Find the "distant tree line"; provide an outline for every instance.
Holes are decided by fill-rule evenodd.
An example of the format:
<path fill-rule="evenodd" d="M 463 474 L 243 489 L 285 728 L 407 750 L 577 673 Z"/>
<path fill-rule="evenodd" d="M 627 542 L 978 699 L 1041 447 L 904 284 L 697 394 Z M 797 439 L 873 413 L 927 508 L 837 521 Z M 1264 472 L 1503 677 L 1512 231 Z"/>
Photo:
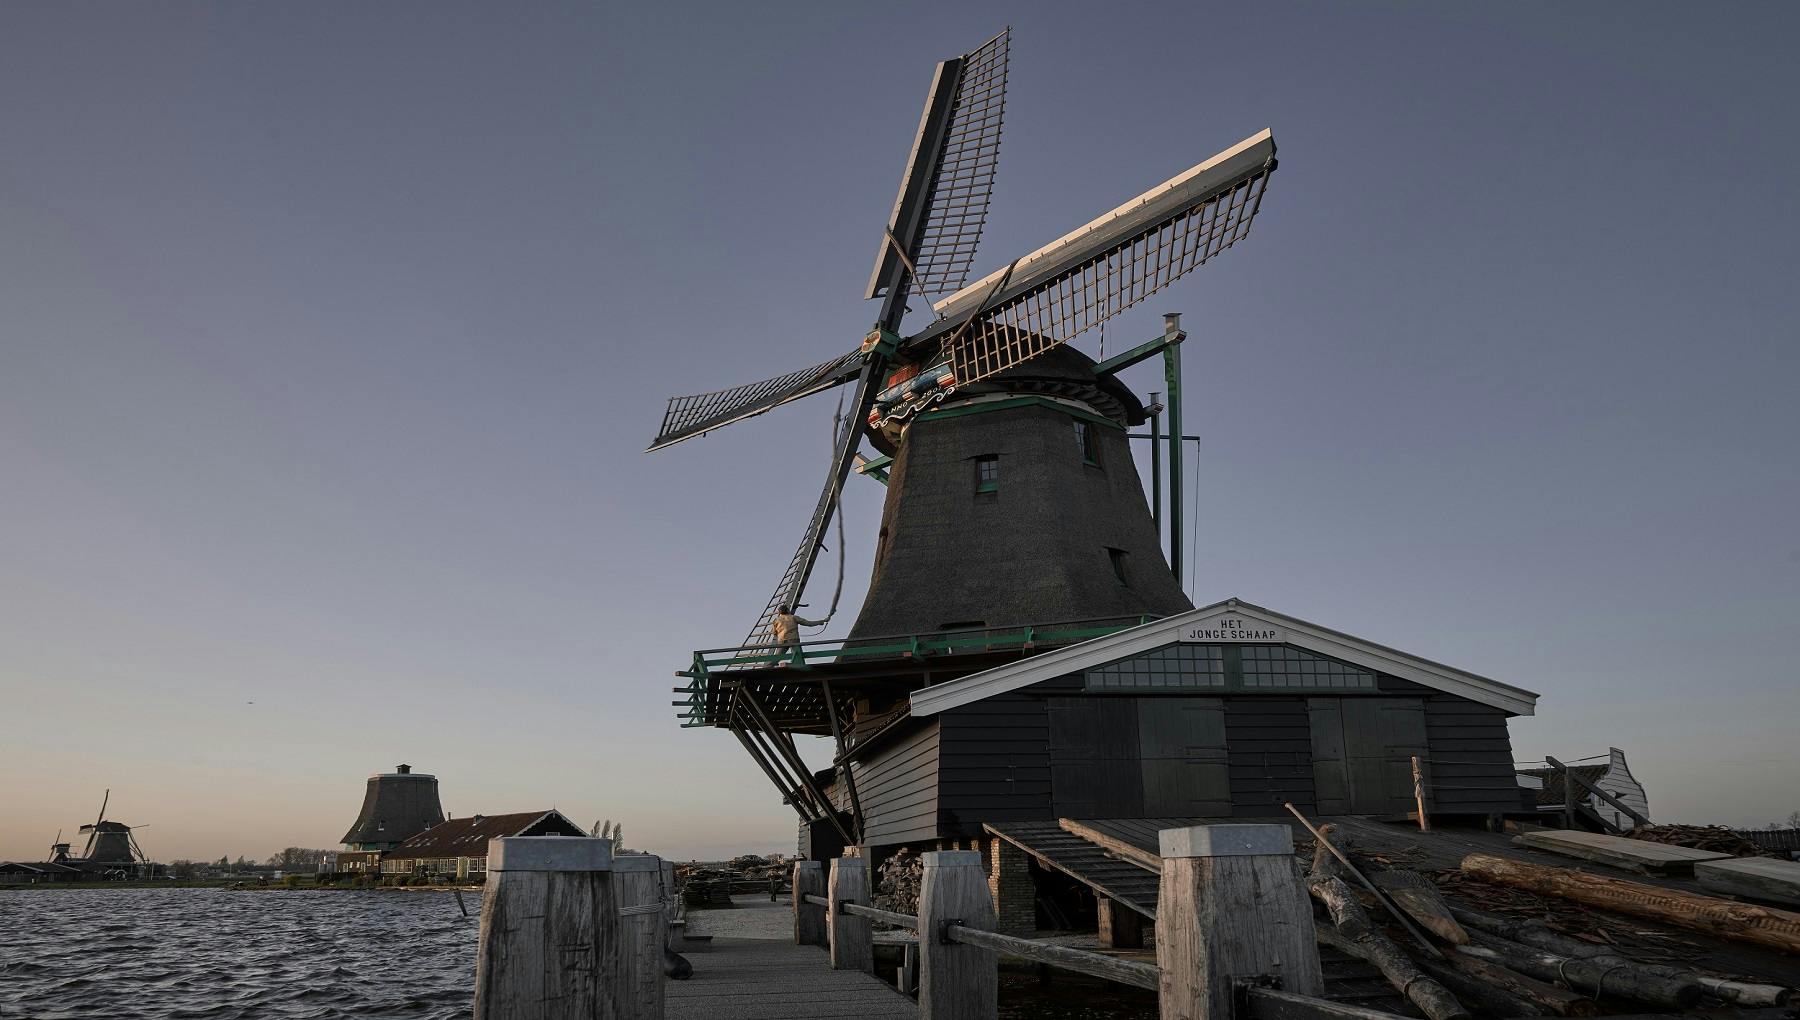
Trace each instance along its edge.
<path fill-rule="evenodd" d="M 199 861 L 188 859 L 178 859 L 168 863 L 170 876 L 177 879 L 192 879 L 234 874 L 257 874 L 275 871 L 306 874 L 316 873 L 327 855 L 334 855 L 337 851 L 321 849 L 288 847 L 260 862 L 241 855 L 234 859 L 225 854 L 216 860 Z"/>

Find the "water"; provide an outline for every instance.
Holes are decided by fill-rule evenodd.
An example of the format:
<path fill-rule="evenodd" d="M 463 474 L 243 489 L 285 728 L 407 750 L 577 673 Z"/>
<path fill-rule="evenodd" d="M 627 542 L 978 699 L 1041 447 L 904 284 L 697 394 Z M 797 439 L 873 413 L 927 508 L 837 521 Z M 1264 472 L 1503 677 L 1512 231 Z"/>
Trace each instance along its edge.
<path fill-rule="evenodd" d="M 440 892 L 59 889 L 0 891 L 0 1020 L 176 1020 L 352 1020 L 467 1020 L 471 1018 L 477 920 L 461 916 L 454 897 Z M 1155 994 L 1059 973 L 1053 983 L 1010 970 L 1001 974 L 1001 1016 L 1023 1020 L 1089 1020 L 1156 1017 Z M 464 894 L 472 912 L 479 912 L 479 894 Z"/>
<path fill-rule="evenodd" d="M 417 1020 L 464 1020 L 471 1017 L 477 919 L 462 917 L 453 896 L 437 893 L 333 891 L 113 890 L 0 891 L 0 1019 L 21 1020 L 206 1018 L 210 1020 L 324 1020 L 402 1017 Z M 467 895 L 472 914 L 478 911 L 479 896 Z"/>

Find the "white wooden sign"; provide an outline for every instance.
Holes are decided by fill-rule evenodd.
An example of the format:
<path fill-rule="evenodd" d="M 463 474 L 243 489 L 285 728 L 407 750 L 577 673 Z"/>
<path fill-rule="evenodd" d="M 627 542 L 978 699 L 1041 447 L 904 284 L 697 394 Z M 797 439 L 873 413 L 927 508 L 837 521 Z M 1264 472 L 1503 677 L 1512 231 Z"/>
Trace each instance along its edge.
<path fill-rule="evenodd" d="M 1235 615 L 1224 615 L 1183 627 L 1180 632 L 1180 640 L 1184 642 L 1269 642 L 1284 643 L 1288 640 L 1286 630 L 1261 621 L 1251 620 Z"/>

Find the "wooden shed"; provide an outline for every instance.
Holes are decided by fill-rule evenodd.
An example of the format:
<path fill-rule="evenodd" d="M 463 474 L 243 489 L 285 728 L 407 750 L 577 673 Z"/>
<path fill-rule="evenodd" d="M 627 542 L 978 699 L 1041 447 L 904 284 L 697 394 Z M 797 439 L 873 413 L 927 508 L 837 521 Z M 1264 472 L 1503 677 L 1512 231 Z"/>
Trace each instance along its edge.
<path fill-rule="evenodd" d="M 1506 720 L 1534 711 L 1535 693 L 1232 599 L 911 691 L 903 717 L 852 739 L 847 754 L 861 806 L 863 843 L 872 848 L 979 840 L 987 823 L 1067 818 L 1266 817 L 1281 812 L 1284 801 L 1322 815 L 1404 816 L 1414 811 L 1413 757 L 1423 764 L 1427 807 L 1435 816 L 1489 817 L 1521 809 Z M 851 809 L 842 776 L 818 775 L 835 805 Z M 821 837 L 817 826 L 802 826 L 803 842 Z"/>

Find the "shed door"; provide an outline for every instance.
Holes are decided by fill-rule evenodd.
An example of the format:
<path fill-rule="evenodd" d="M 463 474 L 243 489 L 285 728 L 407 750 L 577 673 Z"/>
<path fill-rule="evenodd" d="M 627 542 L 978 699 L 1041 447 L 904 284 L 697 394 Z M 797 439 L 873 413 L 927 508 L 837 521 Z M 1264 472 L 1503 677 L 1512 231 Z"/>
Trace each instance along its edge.
<path fill-rule="evenodd" d="M 1147 817 L 1228 817 L 1232 814 L 1223 703 L 1221 699 L 1181 697 L 1137 698 L 1144 812 Z"/>
<path fill-rule="evenodd" d="M 1092 695 L 1048 699 L 1053 810 L 1058 817 L 1081 818 L 1142 817 L 1143 811 L 1143 781 L 1139 761 L 1137 698 Z"/>
<path fill-rule="evenodd" d="M 1318 811 L 1322 814 L 1404 815 L 1415 810 L 1410 758 L 1428 755 L 1423 700 L 1410 698 L 1308 698 L 1313 747 L 1314 777 Z"/>

